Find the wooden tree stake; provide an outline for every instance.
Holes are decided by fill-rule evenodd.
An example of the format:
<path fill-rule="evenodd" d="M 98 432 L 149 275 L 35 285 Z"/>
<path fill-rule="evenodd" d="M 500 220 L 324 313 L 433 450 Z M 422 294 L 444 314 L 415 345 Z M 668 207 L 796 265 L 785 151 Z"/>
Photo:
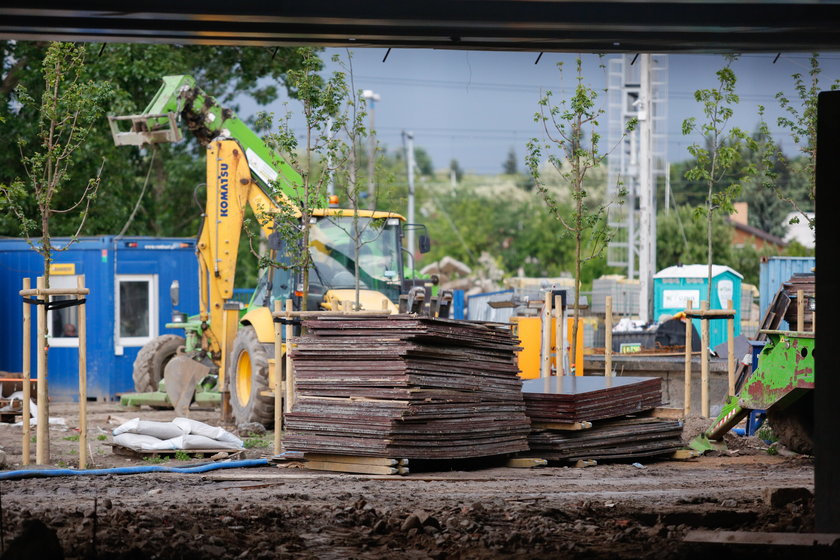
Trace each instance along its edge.
<path fill-rule="evenodd" d="M 87 372 L 86 367 L 87 363 L 86 342 L 86 304 L 83 303 L 78 306 L 78 326 L 77 330 L 79 347 L 78 348 L 79 390 L 79 469 L 86 469 L 87 467 L 87 391 Z M 77 278 L 77 287 L 81 290 L 85 289 L 85 276 L 80 274 Z M 76 295 L 77 300 L 83 299 L 84 295 Z"/>
<path fill-rule="evenodd" d="M 550 354 L 551 332 L 551 325 L 552 309 L 551 294 L 549 290 L 545 295 L 542 314 L 541 331 L 541 352 L 540 377 L 545 378 L 550 376 L 550 368 L 551 358 Z"/>
<path fill-rule="evenodd" d="M 36 464 L 45 465 L 49 463 L 50 457 L 48 424 L 49 414 L 48 389 L 47 357 L 46 350 L 47 338 L 46 307 L 42 305 L 37 305 L 37 407 L 36 446 Z M 38 277 L 36 286 L 40 290 L 46 289 L 44 276 Z M 45 300 L 49 300 L 49 295 L 44 295 Z"/>
<path fill-rule="evenodd" d="M 278 455 L 281 451 L 282 407 L 282 390 L 283 386 L 282 373 L 282 364 L 284 359 L 281 324 L 278 322 L 274 322 L 274 343 L 275 347 L 274 358 L 274 384 L 273 388 L 274 394 L 274 454 Z M 275 314 L 280 314 L 282 310 L 282 305 L 280 300 L 274 301 L 274 310 Z"/>
<path fill-rule="evenodd" d="M 563 342 L 562 335 L 563 331 L 561 327 L 562 315 L 562 297 L 558 295 L 554 297 L 554 308 L 553 313 L 555 325 L 554 333 L 555 359 L 555 375 L 563 375 Z"/>
<path fill-rule="evenodd" d="M 23 397 L 22 420 L 23 433 L 22 440 L 22 465 L 29 465 L 31 453 L 30 449 L 31 431 L 31 410 L 30 406 L 31 398 L 31 304 L 23 302 L 23 376 Z M 31 287 L 31 279 L 27 277 L 23 279 L 23 290 L 29 290 Z"/>
<path fill-rule="evenodd" d="M 689 417 L 691 410 L 691 367 L 692 351 L 693 323 L 691 317 L 686 317 L 685 365 L 684 382 L 684 411 L 685 417 Z M 691 310 L 694 302 L 690 299 L 687 303 L 687 310 Z"/>
<path fill-rule="evenodd" d="M 294 331 L 291 323 L 287 323 L 285 332 L 286 336 L 286 341 L 285 345 L 286 369 L 285 400 L 285 409 L 286 413 L 290 413 L 295 400 L 294 389 L 294 370 L 291 355 L 292 340 Z M 287 320 L 292 319 L 293 307 L 293 303 L 291 299 L 287 299 L 285 304 L 286 316 Z"/>
<path fill-rule="evenodd" d="M 612 307 L 612 296 L 606 296 L 605 301 L 605 376 L 609 377 L 613 375 L 612 360 L 612 330 L 613 326 Z"/>
<path fill-rule="evenodd" d="M 728 396 L 734 396 L 735 392 L 735 346 L 734 323 L 734 315 L 727 319 L 728 354 Z M 733 309 L 733 301 L 729 299 L 727 308 L 731 310 Z"/>
<path fill-rule="evenodd" d="M 708 318 L 701 318 L 701 409 L 701 413 L 704 418 L 708 418 L 710 414 L 709 407 L 710 407 L 709 396 L 709 341 L 710 337 L 709 330 L 710 326 Z M 701 310 L 706 311 L 709 307 L 709 302 L 704 300 L 701 304 Z"/>
<path fill-rule="evenodd" d="M 804 332 L 805 299 L 803 290 L 797 290 L 796 296 L 797 310 L 797 326 L 796 328 L 798 332 Z"/>

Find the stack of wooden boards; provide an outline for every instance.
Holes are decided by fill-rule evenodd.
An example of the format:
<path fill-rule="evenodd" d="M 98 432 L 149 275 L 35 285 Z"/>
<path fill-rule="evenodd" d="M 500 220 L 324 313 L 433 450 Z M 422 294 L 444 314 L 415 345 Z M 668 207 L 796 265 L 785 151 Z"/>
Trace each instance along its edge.
<path fill-rule="evenodd" d="M 681 441 L 682 425 L 679 421 L 645 417 L 629 419 L 628 415 L 642 413 L 661 405 L 661 378 L 563 376 L 525 381 L 523 388 L 527 413 L 532 421 L 528 455 L 551 460 L 575 462 L 593 460 L 628 460 L 657 456 L 668 456 L 683 445 Z"/>
<path fill-rule="evenodd" d="M 412 315 L 394 315 L 387 318 L 324 317 L 303 321 L 308 334 L 296 340 L 291 353 L 294 366 L 297 399 L 291 412 L 286 415 L 286 432 L 283 442 L 284 449 L 306 453 L 417 459 L 464 459 L 526 451 L 530 423 L 526 415 L 516 360 L 517 343 L 508 326 L 416 317 Z"/>
<path fill-rule="evenodd" d="M 813 312 L 810 307 L 808 299 L 815 296 L 815 273 L 795 273 L 788 281 L 783 284 L 783 288 L 786 294 L 791 300 L 790 304 L 785 314 L 784 318 L 789 324 L 789 330 L 795 330 L 798 328 L 797 323 L 797 316 L 799 304 L 804 307 L 804 321 L 803 330 L 809 332 L 813 330 Z M 800 303 L 797 299 L 797 292 L 801 290 L 806 300 Z"/>

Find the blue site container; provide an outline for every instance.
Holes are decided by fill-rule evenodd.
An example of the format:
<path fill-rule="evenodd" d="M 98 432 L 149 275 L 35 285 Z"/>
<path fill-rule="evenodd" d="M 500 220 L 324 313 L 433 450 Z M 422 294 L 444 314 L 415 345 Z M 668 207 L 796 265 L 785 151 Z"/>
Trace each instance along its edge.
<path fill-rule="evenodd" d="M 760 317 L 764 317 L 770 304 L 777 293 L 782 287 L 783 283 L 788 281 L 795 273 L 811 272 L 815 267 L 815 257 L 766 257 L 761 259 L 760 268 L 760 280 L 759 284 L 760 296 L 759 300 L 760 310 Z M 778 330 L 789 330 L 789 325 L 783 319 Z"/>
<path fill-rule="evenodd" d="M 708 282 L 708 266 L 696 264 L 667 267 L 654 276 L 654 317 L 658 320 L 661 315 L 673 315 L 685 309 L 689 300 L 693 302 L 693 309 L 699 309 L 701 302 L 706 301 Z M 741 287 L 743 276 L 729 267 L 720 265 L 712 265 L 712 295 L 709 309 L 726 309 L 727 300 L 732 300 L 735 312 L 734 331 L 735 336 L 740 335 Z M 713 347 L 727 341 L 727 320 L 710 320 L 710 339 L 709 346 Z M 701 319 L 694 319 L 693 324 L 699 334 L 701 331 Z"/>
<path fill-rule="evenodd" d="M 99 236 L 82 238 L 64 251 L 55 252 L 51 275 L 51 288 L 76 287 L 77 275 L 85 275 L 85 286 L 91 290 L 86 302 L 88 396 L 99 399 L 113 399 L 120 393 L 134 390 L 132 378 L 133 362 L 140 348 L 151 339 L 162 334 L 183 334 L 182 330 L 165 329 L 165 323 L 171 321 L 172 307 L 169 295 L 171 282 L 178 279 L 180 286 L 179 312 L 196 313 L 198 308 L 198 274 L 194 238 L 164 238 Z M 34 289 L 37 277 L 43 275 L 43 260 L 25 240 L 0 238 L 0 335 L 2 347 L 0 354 L 0 370 L 15 373 L 22 371 L 22 301 L 19 295 L 23 279 L 28 276 Z M 78 339 L 75 335 L 78 307 L 48 311 L 49 344 L 49 393 L 52 400 L 72 400 L 78 396 Z M 36 309 L 32 305 L 32 376 L 36 375 Z M 67 246 L 68 238 L 55 238 L 52 243 L 59 248 Z"/>

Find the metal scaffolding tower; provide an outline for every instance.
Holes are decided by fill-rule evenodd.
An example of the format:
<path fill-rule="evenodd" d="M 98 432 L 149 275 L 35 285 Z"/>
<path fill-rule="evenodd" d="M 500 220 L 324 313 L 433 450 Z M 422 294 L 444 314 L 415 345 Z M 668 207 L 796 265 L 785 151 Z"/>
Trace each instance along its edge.
<path fill-rule="evenodd" d="M 608 68 L 608 145 L 612 150 L 608 157 L 608 200 L 614 199 L 622 187 L 628 192 L 624 205 L 612 205 L 608 213 L 608 224 L 616 233 L 607 250 L 607 265 L 626 268 L 627 278 L 640 280 L 640 319 L 649 321 L 652 305 L 652 278 L 656 270 L 656 192 L 664 188 L 668 166 L 667 143 L 668 57 L 661 54 L 621 55 L 610 60 Z M 625 134 L 627 123 L 635 117 L 639 124 L 633 132 Z"/>

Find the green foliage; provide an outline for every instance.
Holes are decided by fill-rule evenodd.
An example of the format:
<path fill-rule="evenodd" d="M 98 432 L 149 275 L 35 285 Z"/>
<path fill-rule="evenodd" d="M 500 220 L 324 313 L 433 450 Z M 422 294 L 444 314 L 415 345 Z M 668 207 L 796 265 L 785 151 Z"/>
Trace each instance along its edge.
<path fill-rule="evenodd" d="M 246 449 L 261 448 L 267 448 L 273 443 L 265 437 L 257 434 L 252 433 L 244 440 L 243 444 Z"/>
<path fill-rule="evenodd" d="M 450 173 L 454 174 L 456 182 L 460 183 L 462 181 L 464 174 L 463 170 L 456 159 L 452 159 L 450 163 L 449 170 L 450 168 Z"/>
<path fill-rule="evenodd" d="M 272 113 L 261 113 L 258 119 L 261 127 L 270 131 L 264 137 L 267 146 L 282 157 L 285 161 L 300 177 L 300 183 L 287 184 L 282 176 L 272 183 L 269 194 L 275 200 L 287 200 L 288 204 L 280 204 L 278 212 L 256 212 L 256 221 L 261 225 L 271 224 L 274 230 L 286 244 L 288 260 L 280 261 L 275 255 L 261 256 L 260 266 L 291 268 L 299 272 L 302 278 L 303 292 L 301 309 L 305 311 L 309 283 L 308 278 L 312 260 L 309 250 L 310 219 L 314 209 L 326 207 L 326 186 L 334 172 L 346 162 L 348 152 L 344 143 L 332 130 L 343 130 L 347 125 L 348 116 L 345 104 L 349 92 L 344 71 L 335 71 L 325 80 L 318 74 L 322 64 L 313 48 L 297 48 L 297 54 L 301 61 L 300 68 L 289 71 L 286 77 L 288 84 L 294 89 L 301 104 L 305 123 L 304 140 L 300 142 L 296 131 L 291 127 L 291 114 L 288 110 L 278 121 Z M 245 228 L 250 238 L 255 239 L 259 234 L 251 228 Z M 332 128 L 327 127 L 332 122 Z"/>
<path fill-rule="evenodd" d="M 190 454 L 185 451 L 179 450 L 177 451 L 176 451 L 174 455 L 174 459 L 178 461 L 187 461 L 191 460 L 191 458 Z"/>
<path fill-rule="evenodd" d="M 765 442 L 774 443 L 778 441 L 778 437 L 774 433 L 771 426 L 766 422 L 757 430 L 756 435 L 757 437 Z"/>
<path fill-rule="evenodd" d="M 145 462 L 151 464 L 159 464 L 164 463 L 169 461 L 169 458 L 164 456 L 145 456 L 141 459 Z"/>
<path fill-rule="evenodd" d="M 107 435 L 103 434 L 99 434 L 96 438 L 98 441 L 106 441 L 107 439 Z"/>
<path fill-rule="evenodd" d="M 86 229 L 87 234 L 116 234 L 122 229 L 137 202 L 147 173 L 151 170 L 148 192 L 140 200 L 139 210 L 126 235 L 194 236 L 200 223 L 202 209 L 194 204 L 194 190 L 205 178 L 204 151 L 188 133 L 184 142 L 156 146 L 153 150 L 132 150 L 115 146 L 106 119 L 96 119 L 84 145 L 79 147 L 74 157 L 74 171 L 68 181 L 74 186 L 56 194 L 57 208 L 69 207 L 76 199 L 71 196 L 84 187 L 84 178 L 97 176 L 101 168 L 102 187 L 91 202 Z M 299 68 L 301 62 L 295 49 L 215 46 L 91 43 L 83 46 L 86 54 L 83 80 L 107 84 L 114 95 L 107 108 L 114 114 L 139 114 L 158 89 L 164 75 L 189 74 L 195 77 L 199 86 L 234 111 L 238 110 L 232 99 L 246 94 L 262 104 L 274 101 L 289 69 Z M 5 119 L 4 136 L 12 141 L 21 138 L 29 145 L 39 145 L 37 111 L 22 102 L 15 92 L 21 85 L 33 99 L 40 99 L 45 87 L 41 74 L 41 63 L 48 47 L 46 43 L 19 41 L 0 41 L 0 119 Z M 0 184 L 9 185 L 17 177 L 25 177 L 19 150 L 10 142 L 0 152 Z M 77 230 L 79 216 L 55 214 L 50 231 L 57 236 L 72 236 Z M 0 208 L 0 235 L 19 236 L 20 222 L 12 213 Z M 265 76 L 275 78 L 269 86 L 259 79 Z M 35 236 L 40 235 L 40 223 L 31 230 Z M 298 93 L 286 87 L 292 97 Z M 34 209 L 34 202 L 30 202 L 28 210 Z"/>
<path fill-rule="evenodd" d="M 66 441 L 79 441 L 80 437 L 80 435 L 78 434 L 73 435 L 67 436 L 63 438 Z"/>
<path fill-rule="evenodd" d="M 762 157 L 768 172 L 762 176 L 762 185 L 788 207 L 800 214 L 807 221 L 811 229 L 815 229 L 815 218 L 807 215 L 806 211 L 815 209 L 816 201 L 817 110 L 818 98 L 821 89 L 819 77 L 822 72 L 819 61 L 819 55 L 815 52 L 809 59 L 809 70 L 807 76 L 797 72 L 792 75 L 794 89 L 796 93 L 796 101 L 792 100 L 782 92 L 778 92 L 775 97 L 784 114 L 777 119 L 778 127 L 788 130 L 802 155 L 798 175 L 804 179 L 805 198 L 790 192 L 781 180 L 779 166 L 790 171 L 792 167 L 777 147 L 767 147 L 762 150 Z M 761 119 L 760 126 L 764 132 L 768 129 L 764 116 L 764 107 L 759 107 L 759 114 Z M 840 80 L 836 80 L 830 86 L 830 90 L 836 90 L 840 85 Z M 797 223 L 799 219 L 795 218 L 791 223 Z"/>
<path fill-rule="evenodd" d="M 502 167 L 505 174 L 513 175 L 518 173 L 518 167 L 516 153 L 512 146 L 508 153 L 507 157 L 503 163 Z"/>
<path fill-rule="evenodd" d="M 713 247 L 713 215 L 719 211 L 727 215 L 734 212 L 733 202 L 740 192 L 741 186 L 738 181 L 729 181 L 724 186 L 724 179 L 742 160 L 741 146 L 745 144 L 752 148 L 753 142 L 749 135 L 739 128 L 729 125 L 739 98 L 735 91 L 736 77 L 730 66 L 735 57 L 728 57 L 725 66 L 716 72 L 718 84 L 713 88 L 696 90 L 694 98 L 703 108 L 704 121 L 698 125 L 696 119 L 690 118 L 683 122 L 682 133 L 688 135 L 699 132 L 704 140 L 704 144 L 694 143 L 687 149 L 694 159 L 693 166 L 687 170 L 685 175 L 688 180 L 702 182 L 706 187 L 705 207 L 695 208 L 696 215 L 706 217 L 707 227 L 707 262 L 709 270 L 707 301 L 711 301 L 711 268 L 715 258 Z M 741 169 L 746 176 L 756 171 L 751 165 Z"/>
<path fill-rule="evenodd" d="M 67 43 L 49 43 L 41 65 L 42 90 L 39 96 L 20 82 L 14 91 L 22 109 L 30 113 L 35 120 L 37 131 L 32 138 L 18 137 L 17 142 L 25 180 L 14 178 L 8 187 L 0 183 L 0 198 L 3 206 L 17 220 L 19 231 L 43 257 L 46 272 L 57 248 L 52 246 L 50 226 L 52 216 L 58 214 L 73 214 L 75 230 L 72 235 L 71 243 L 81 231 L 100 184 L 100 173 L 93 178 L 79 180 L 73 173 L 79 149 L 84 146 L 96 122 L 102 115 L 104 106 L 112 97 L 111 88 L 107 84 L 84 79 L 85 69 L 85 47 Z M 37 243 L 30 238 L 39 233 L 41 238 Z M 49 276 L 47 271 L 45 284 L 49 287 Z M 66 250 L 68 243 L 60 250 Z"/>
<path fill-rule="evenodd" d="M 434 176 L 434 169 L 432 159 L 426 150 L 420 147 L 415 147 L 415 163 L 422 176 Z"/>
<path fill-rule="evenodd" d="M 657 264 L 662 268 L 680 264 L 693 264 L 702 263 L 706 258 L 708 246 L 707 223 L 704 216 L 698 216 L 690 205 L 682 205 L 672 212 L 660 212 L 657 217 L 657 235 L 660 240 L 669 240 L 657 244 Z M 721 215 L 716 213 L 712 219 L 712 247 L 715 258 L 715 263 L 731 267 L 743 275 L 745 283 L 758 285 L 761 258 L 765 256 L 775 256 L 779 253 L 770 246 L 758 251 L 752 246 L 736 247 L 732 245 L 733 226 L 727 223 Z"/>
<path fill-rule="evenodd" d="M 597 104 L 598 92 L 583 82 L 582 61 L 579 57 L 576 63 L 576 83 L 572 97 L 553 104 L 551 91 L 547 91 L 538 102 L 539 108 L 533 119 L 543 127 L 546 140 L 532 139 L 527 144 L 526 163 L 535 185 L 551 215 L 559 222 L 561 231 L 573 238 L 575 245 L 575 299 L 574 303 L 575 315 L 571 353 L 574 357 L 576 352 L 580 289 L 583 263 L 600 257 L 614 234 L 607 226 L 606 214 L 609 206 L 614 202 L 623 203 L 624 190 L 620 188 L 618 201 L 592 201 L 585 186 L 585 177 L 590 170 L 598 168 L 607 155 L 600 147 L 599 119 L 606 111 Z M 562 178 L 571 199 L 571 209 L 564 208 L 558 201 L 557 194 L 546 185 L 540 167 L 544 157 Z M 636 121 L 629 121 L 625 133 L 630 133 L 636 126 Z M 563 65 L 559 62 L 561 81 L 563 76 Z M 584 245 L 587 245 L 587 255 L 583 254 Z"/>

